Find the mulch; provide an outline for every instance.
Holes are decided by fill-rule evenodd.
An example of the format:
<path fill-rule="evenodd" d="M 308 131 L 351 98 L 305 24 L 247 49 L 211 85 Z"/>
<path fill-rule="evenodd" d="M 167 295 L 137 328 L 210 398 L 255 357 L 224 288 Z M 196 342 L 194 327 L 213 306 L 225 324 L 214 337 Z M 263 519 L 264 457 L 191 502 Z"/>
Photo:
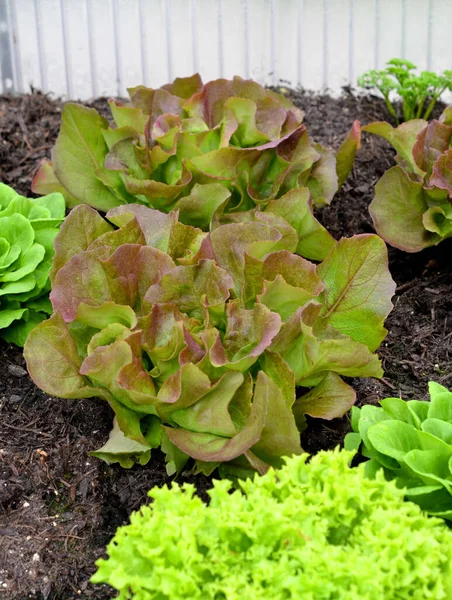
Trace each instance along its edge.
<path fill-rule="evenodd" d="M 110 588 L 89 584 L 96 558 L 102 555 L 117 526 L 126 523 L 130 512 L 141 505 L 151 487 L 169 482 L 162 455 L 157 451 L 148 465 L 127 470 L 115 465 L 108 466 L 86 454 L 106 442 L 113 417 L 108 406 L 98 399 L 68 401 L 49 397 L 37 389 L 27 375 L 21 350 L 0 342 L 0 599 L 70 600 L 78 598 L 102 600 L 113 597 Z M 350 379 L 357 394 L 357 404 L 377 403 L 382 397 L 427 398 L 427 384 L 430 379 L 452 388 L 452 239 L 438 246 L 413 255 L 389 248 L 390 269 L 398 287 L 393 301 L 394 308 L 386 323 L 388 335 L 378 352 L 383 361 L 384 379 Z M 59 129 L 62 103 L 38 93 L 20 97 L 0 97 L 0 180 L 29 195 L 31 178 L 40 159 L 48 156 Z M 336 238 L 373 231 L 367 207 L 373 196 L 373 187 L 386 169 L 393 165 L 393 152 L 383 140 L 365 135 L 353 173 L 331 205 L 323 210 L 319 218 Z M 306 123 L 313 139 L 336 149 L 356 118 L 363 123 L 387 119 L 384 103 L 373 96 L 357 97 L 347 89 L 340 98 L 285 90 L 306 113 Z M 303 448 L 312 453 L 341 444 L 350 427 L 348 416 L 329 422 L 312 419 L 302 437 Z M 210 479 L 184 472 L 178 481 L 194 481 L 200 495 L 205 498 Z M 107 115 L 106 99 L 98 99 L 92 104 Z"/>

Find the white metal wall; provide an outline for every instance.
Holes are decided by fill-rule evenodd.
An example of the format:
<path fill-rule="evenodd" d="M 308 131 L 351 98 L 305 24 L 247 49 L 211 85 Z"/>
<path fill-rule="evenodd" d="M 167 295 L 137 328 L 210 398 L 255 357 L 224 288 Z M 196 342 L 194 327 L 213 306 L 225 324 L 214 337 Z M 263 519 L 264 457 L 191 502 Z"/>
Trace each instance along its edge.
<path fill-rule="evenodd" d="M 406 57 L 423 69 L 441 70 L 452 67 L 452 0 L 0 0 L 0 91 L 28 91 L 30 86 L 72 98 L 88 98 L 101 95 L 125 95 L 126 87 L 141 84 L 159 86 L 179 76 L 200 72 L 204 80 L 237 74 L 269 84 L 284 81 L 293 86 L 300 84 L 309 89 L 319 90 L 325 88 L 337 91 L 367 69 L 382 67 L 386 60 L 395 56 Z"/>

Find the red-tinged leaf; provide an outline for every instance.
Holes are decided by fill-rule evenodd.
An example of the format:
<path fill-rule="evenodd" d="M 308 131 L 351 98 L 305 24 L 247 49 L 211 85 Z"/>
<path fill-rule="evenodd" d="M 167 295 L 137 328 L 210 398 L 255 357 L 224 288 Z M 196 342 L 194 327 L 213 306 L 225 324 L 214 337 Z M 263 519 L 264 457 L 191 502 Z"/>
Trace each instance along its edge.
<path fill-rule="evenodd" d="M 389 123 L 385 121 L 379 122 L 373 122 L 367 125 L 361 127 L 361 131 L 373 134 L 378 135 L 389 142 L 391 142 L 392 134 L 394 128 Z"/>
<path fill-rule="evenodd" d="M 197 176 L 195 180 L 199 180 L 204 184 L 219 181 L 232 182 L 237 176 L 237 170 L 238 166 L 241 161 L 250 161 L 250 163 L 258 159 L 259 155 L 258 151 L 253 149 L 229 147 L 224 147 L 189 159 L 186 163 L 191 171 Z"/>
<path fill-rule="evenodd" d="M 284 219 L 274 214 L 267 212 L 256 211 L 253 216 L 255 221 L 272 227 L 280 233 L 281 237 L 277 245 L 272 247 L 272 251 L 282 250 L 286 250 L 290 252 L 295 252 L 297 247 L 298 239 L 297 233 L 293 227 Z M 250 255 L 256 258 L 262 259 L 266 253 L 264 255 L 259 247 L 260 246 L 250 246 L 247 251 Z"/>
<path fill-rule="evenodd" d="M 164 417 L 176 410 L 186 408 L 197 402 L 211 390 L 212 386 L 211 382 L 208 376 L 204 373 L 193 363 L 186 363 L 165 381 L 162 385 L 158 393 L 158 412 Z"/>
<path fill-rule="evenodd" d="M 99 255 L 99 250 L 92 250 L 73 257 L 56 275 L 51 297 L 54 308 L 61 311 L 65 319 L 71 321 L 75 316 L 77 305 L 81 302 L 95 306 L 99 306 L 105 302 L 110 301 L 120 304 L 127 304 L 139 312 L 143 298 L 147 289 L 175 266 L 169 255 L 154 248 L 132 244 L 125 244 L 117 249 L 108 259 L 102 259 Z"/>
<path fill-rule="evenodd" d="M 427 123 L 424 119 L 413 119 L 400 125 L 394 130 L 391 138 L 391 142 L 398 154 L 396 158 L 399 163 L 410 172 L 412 172 L 421 177 L 425 176 L 425 171 L 418 166 L 413 155 L 413 148 L 419 133 L 424 129 Z"/>
<path fill-rule="evenodd" d="M 385 173 L 375 187 L 375 196 L 369 208 L 377 233 L 391 245 L 407 252 L 417 252 L 440 241 L 438 236 L 426 230 L 423 223 L 423 215 L 428 208 L 422 184 L 412 180 L 402 168 L 398 166 L 390 169 Z"/>
<path fill-rule="evenodd" d="M 183 197 L 178 200 L 175 206 L 175 210 L 179 210 L 181 221 L 186 224 L 199 227 L 204 230 L 208 230 L 216 210 L 226 205 L 231 196 L 231 192 L 224 186 L 219 183 L 212 183 L 203 185 L 195 184 L 189 195 Z"/>
<path fill-rule="evenodd" d="M 156 387 L 153 380 L 143 366 L 142 359 L 132 355 L 132 362 L 126 365 L 119 370 L 117 378 L 117 384 L 122 390 L 126 391 L 131 400 L 137 404 L 144 405 L 148 405 L 157 406 L 157 395 Z M 154 412 L 157 413 L 157 408 Z"/>
<path fill-rule="evenodd" d="M 297 189 L 300 185 L 304 185 L 314 164 L 320 159 L 320 155 L 315 146 L 307 131 L 306 126 L 302 125 L 294 130 L 277 148 L 277 156 L 282 159 L 287 163 L 284 179 L 281 191 L 286 192 L 293 189 Z"/>
<path fill-rule="evenodd" d="M 226 366 L 235 370 L 243 371 L 249 368 L 272 342 L 279 331 L 281 324 L 281 318 L 278 314 L 271 312 L 265 305 L 257 304 L 250 310 L 241 308 L 238 302 L 228 302 L 226 309 L 227 317 L 226 332 L 222 340 L 219 335 L 210 352 L 211 363 L 216 367 Z"/>
<path fill-rule="evenodd" d="M 262 293 L 256 296 L 258 302 L 266 306 L 273 312 L 279 314 L 284 322 L 299 308 L 314 298 L 314 295 L 299 287 L 293 286 L 287 283 L 281 275 L 277 275 L 275 279 L 271 281 L 265 281 L 263 286 Z"/>
<path fill-rule="evenodd" d="M 338 180 L 336 172 L 336 160 L 334 154 L 331 150 L 324 148 L 318 143 L 313 146 L 320 156 L 319 160 L 315 163 L 311 171 L 307 180 L 306 185 L 309 189 L 314 206 L 321 206 L 330 204 L 334 196 L 338 190 Z"/>
<path fill-rule="evenodd" d="M 145 245 L 146 243 L 144 235 L 137 221 L 134 219 L 119 229 L 103 234 L 91 243 L 88 249 L 93 250 L 98 248 L 102 250 L 103 246 L 108 248 L 108 254 L 110 255 L 119 247 L 126 244 L 134 244 Z"/>
<path fill-rule="evenodd" d="M 148 115 L 144 113 L 142 109 L 125 105 L 122 103 L 110 98 L 109 103 L 110 109 L 117 128 L 127 127 L 131 128 L 140 134 L 144 134 L 145 127 L 148 120 Z"/>
<path fill-rule="evenodd" d="M 185 324 L 189 321 L 188 317 L 180 313 L 174 304 L 156 304 L 152 306 L 151 312 L 139 320 L 139 326 L 142 330 L 143 342 L 143 348 L 151 360 L 153 367 L 151 371 L 152 376 L 161 383 L 178 370 L 181 363 L 180 354 L 186 348 L 185 335 Z M 149 309 L 145 304 L 146 311 Z"/>
<path fill-rule="evenodd" d="M 361 128 L 362 131 L 378 135 L 390 142 L 398 153 L 398 162 L 410 172 L 414 173 L 421 177 L 425 176 L 425 172 L 417 164 L 413 156 L 413 148 L 416 142 L 418 134 L 426 127 L 427 121 L 420 119 L 413 119 L 400 125 L 394 129 L 388 122 L 375 122 Z"/>
<path fill-rule="evenodd" d="M 107 145 L 109 151 L 112 150 L 115 145 L 126 140 L 128 140 L 129 147 L 133 150 L 134 148 L 133 141 L 138 140 L 139 136 L 136 130 L 129 126 L 125 126 L 123 127 L 118 127 L 114 128 L 102 129 L 102 134 Z M 108 153 L 105 159 L 105 165 L 108 169 L 108 165 L 110 153 Z M 119 170 L 122 166 L 118 163 L 117 167 Z M 121 143 L 120 145 L 116 147 L 122 147 Z"/>
<path fill-rule="evenodd" d="M 101 131 L 109 126 L 107 120 L 100 116 L 96 110 L 79 105 L 68 103 L 63 108 L 61 128 L 55 146 L 53 154 L 53 160 L 56 177 L 61 183 L 79 203 L 85 203 L 99 210 L 106 211 L 125 202 L 108 186 L 102 182 L 99 176 L 113 176 L 112 172 L 108 173 L 104 166 L 104 160 L 108 150 Z M 119 184 L 119 174 L 114 174 L 115 180 Z"/>
<path fill-rule="evenodd" d="M 299 239 L 297 253 L 306 258 L 319 261 L 324 260 L 328 253 L 336 243 L 334 239 L 313 215 L 310 197 L 308 188 L 298 188 L 288 192 L 279 199 L 270 201 L 266 207 L 265 212 L 269 212 L 285 219 L 297 232 Z"/>
<path fill-rule="evenodd" d="M 32 181 L 31 188 L 34 193 L 41 195 L 45 195 L 56 192 L 62 193 L 69 208 L 72 208 L 81 202 L 72 196 L 64 187 L 58 179 L 55 174 L 53 163 L 48 160 L 42 160 L 38 170 L 34 176 Z"/>
<path fill-rule="evenodd" d="M 158 249 L 164 252 L 168 252 L 171 236 L 177 221 L 177 216 L 175 212 L 171 212 L 167 214 L 149 208 L 142 205 L 134 204 L 129 204 L 123 206 L 117 207 L 109 211 L 106 216 L 108 220 L 118 227 L 122 227 L 135 218 L 138 223 L 146 241 L 147 245 Z"/>
<path fill-rule="evenodd" d="M 450 198 L 452 198 L 452 148 L 443 152 L 437 159 L 433 166 L 432 173 L 430 180 L 430 184 L 439 188 L 447 191 Z"/>
<path fill-rule="evenodd" d="M 167 90 L 172 94 L 178 97 L 183 98 L 189 98 L 198 92 L 202 90 L 203 86 L 202 80 L 199 74 L 198 73 L 187 77 L 175 78 L 173 82 L 162 87 Z"/>
<path fill-rule="evenodd" d="M 81 360 L 75 343 L 64 320 L 59 313 L 55 313 L 52 317 L 38 325 L 29 334 L 24 347 L 24 355 L 29 373 L 35 383 L 49 395 L 65 398 L 73 398 L 106 397 L 106 393 L 90 384 L 89 380 L 80 374 Z"/>
<path fill-rule="evenodd" d="M 144 113 L 149 115 L 149 124 L 153 124 L 158 117 L 164 114 L 171 114 L 180 115 L 182 112 L 183 98 L 178 97 L 167 90 L 162 88 L 154 90 L 143 86 L 139 86 L 132 88 L 128 88 L 129 95 L 131 99 L 131 103 L 133 107 L 141 109 Z"/>
<path fill-rule="evenodd" d="M 178 197 L 182 194 L 184 190 L 190 183 L 192 179 L 192 175 L 188 169 L 184 167 L 180 177 L 175 184 L 170 184 L 150 179 L 139 179 L 127 174 L 123 176 L 125 187 L 128 193 L 134 195 L 141 195 L 146 197 L 150 206 L 154 208 L 167 210 L 171 208 Z"/>
<path fill-rule="evenodd" d="M 179 266 L 164 274 L 160 281 L 149 288 L 145 296 L 145 302 L 150 305 L 161 303 L 173 303 L 183 312 L 190 316 L 197 318 L 203 318 L 205 309 L 219 307 L 223 313 L 225 304 L 230 295 L 230 291 L 233 287 L 233 280 L 225 270 L 217 266 L 214 261 L 206 260 L 201 260 L 197 265 Z"/>
<path fill-rule="evenodd" d="M 263 372 L 259 372 L 256 382 L 253 403 L 245 427 L 231 439 L 206 433 L 194 433 L 183 429 L 163 427 L 170 441 L 183 451 L 198 460 L 209 462 L 220 462 L 232 460 L 248 451 L 259 439 L 265 424 L 270 391 L 267 384 L 268 378 Z"/>
<path fill-rule="evenodd" d="M 232 437 L 238 432 L 229 413 L 229 406 L 237 391 L 244 382 L 244 377 L 241 373 L 233 372 L 227 372 L 221 377 L 203 397 L 189 407 L 176 410 L 171 413 L 170 418 L 173 423 L 186 430 L 194 432 L 207 433 L 227 437 Z"/>
<path fill-rule="evenodd" d="M 69 261 L 71 257 L 88 249 L 91 244 L 98 238 L 104 234 L 113 231 L 113 228 L 101 217 L 97 211 L 86 205 L 81 205 L 74 208 L 66 218 L 62 224 L 54 242 L 55 254 L 53 260 L 50 276 L 51 281 L 54 281 L 56 273 Z"/>
<path fill-rule="evenodd" d="M 336 171 L 338 178 L 338 184 L 339 188 L 345 183 L 353 167 L 357 151 L 361 145 L 361 130 L 359 121 L 355 120 L 349 133 L 339 148 L 336 154 Z"/>
<path fill-rule="evenodd" d="M 262 258 L 270 252 L 285 248 L 279 248 L 282 235 L 275 227 L 257 222 L 228 224 L 213 230 L 209 236 L 211 246 L 216 260 L 222 268 L 226 270 L 233 278 L 237 295 L 239 295 L 245 280 L 244 270 L 245 266 L 245 253 L 251 254 L 256 258 Z"/>
<path fill-rule="evenodd" d="M 252 452 L 266 463 L 275 466 L 281 464 L 281 457 L 301 453 L 300 436 L 292 409 L 295 398 L 295 383 L 293 373 L 286 362 L 279 355 L 266 351 L 263 362 L 263 369 L 267 377 L 267 385 L 269 389 L 269 399 L 266 423 L 258 443 L 252 447 Z"/>
<path fill-rule="evenodd" d="M 440 122 L 445 124 L 446 125 L 452 126 L 452 105 L 448 106 L 447 106 L 441 115 L 439 119 Z"/>
<path fill-rule="evenodd" d="M 88 251 L 74 256 L 58 272 L 55 277 L 51 298 L 54 309 L 60 311 L 66 322 L 74 321 L 78 306 L 81 302 L 94 306 L 99 306 L 109 301 L 123 305 L 128 305 L 139 310 L 145 291 L 165 273 L 174 268 L 174 263 L 168 255 L 156 249 L 136 244 L 125 244 L 117 249 L 109 258 L 103 259 L 98 249 Z"/>
<path fill-rule="evenodd" d="M 308 414 L 312 417 L 320 418 L 329 420 L 343 416 L 353 405 L 356 399 L 356 395 L 353 389 L 348 385 L 334 372 L 330 372 L 310 391 L 297 399 L 293 407 L 294 414 L 297 421 L 300 419 L 304 420 L 304 415 Z"/>
<path fill-rule="evenodd" d="M 413 147 L 412 154 L 417 165 L 429 176 L 436 161 L 449 149 L 452 136 L 452 127 L 441 123 L 438 121 L 431 121 L 418 135 L 416 141 Z M 431 180 L 430 185 L 436 185 Z"/>
<path fill-rule="evenodd" d="M 233 114 L 237 122 L 237 128 L 233 135 L 239 147 L 258 147 L 264 145 L 270 141 L 270 137 L 258 128 L 256 121 L 257 104 L 248 98 L 240 98 L 234 97 L 227 100 L 225 105 Z M 278 134 L 285 119 L 285 111 L 281 108 L 277 115 L 273 125 L 277 127 L 279 125 Z"/>
<path fill-rule="evenodd" d="M 155 407 L 156 401 L 155 389 L 152 381 L 150 381 L 141 361 L 141 356 L 136 356 L 137 350 L 141 351 L 140 332 L 136 332 L 127 336 L 127 331 L 118 336 L 116 340 L 108 340 L 105 345 L 94 344 L 93 342 L 97 336 L 104 336 L 108 329 L 104 329 L 98 334 L 94 336 L 88 348 L 89 353 L 80 367 L 80 373 L 100 387 L 109 391 L 111 397 L 122 406 L 139 414 L 157 414 Z M 135 380 L 130 380 L 133 375 Z M 134 348 L 137 344 L 139 348 Z"/>
<path fill-rule="evenodd" d="M 207 235 L 197 228 L 177 222 L 174 227 L 170 239 L 168 253 L 177 264 L 188 265 L 196 264 L 202 257 L 198 254 Z"/>
<path fill-rule="evenodd" d="M 268 254 L 263 261 L 259 261 L 245 254 L 245 284 L 242 294 L 242 298 L 245 304 L 254 303 L 256 297 L 264 291 L 264 282 L 273 282 L 279 277 L 283 279 L 288 285 L 299 290 L 306 298 L 311 299 L 319 294 L 323 289 L 323 283 L 316 273 L 316 266 L 308 261 L 292 253 L 283 250 Z M 284 297 L 280 299 L 284 302 Z"/>
<path fill-rule="evenodd" d="M 232 96 L 232 82 L 223 79 L 209 82 L 203 86 L 203 88 L 194 94 L 185 102 L 183 106 L 189 117 L 197 117 L 206 122 L 209 128 L 213 128 L 220 123 L 223 113 L 223 106 L 226 99 Z"/>
<path fill-rule="evenodd" d="M 281 275 L 290 285 L 304 289 L 309 294 L 315 296 L 319 294 L 324 288 L 323 282 L 317 274 L 315 265 L 301 257 L 284 250 L 273 252 L 267 255 L 263 261 L 263 276 L 266 281 L 271 281 L 275 279 L 277 275 Z"/>
<path fill-rule="evenodd" d="M 312 302 L 293 314 L 283 326 L 269 349 L 273 352 L 279 354 L 287 363 L 294 374 L 297 385 L 309 387 L 317 385 L 328 372 L 332 371 L 345 376 L 380 377 L 384 374 L 378 357 L 372 353 L 366 345 L 340 333 L 335 329 L 323 323 L 318 317 L 322 305 Z"/>
<path fill-rule="evenodd" d="M 392 308 L 391 298 L 396 287 L 388 268 L 387 248 L 380 237 L 373 235 L 357 235 L 352 238 L 340 240 L 317 270 L 325 286 L 320 317 L 323 323 L 329 324 L 343 334 L 350 336 L 353 340 L 365 344 L 372 352 L 378 347 L 387 333 L 382 324 Z"/>
<path fill-rule="evenodd" d="M 80 373 L 96 383 L 100 386 L 114 390 L 117 386 L 117 379 L 119 371 L 125 366 L 132 362 L 133 354 L 130 344 L 125 339 L 118 339 L 107 345 L 99 345 L 90 352 L 83 362 L 80 368 Z M 121 395 L 125 398 L 125 394 Z"/>
<path fill-rule="evenodd" d="M 266 350 L 262 356 L 259 364 L 267 376 L 276 384 L 277 384 L 284 398 L 285 405 L 288 407 L 292 407 L 295 401 L 295 377 L 293 372 L 285 360 L 279 354 Z"/>

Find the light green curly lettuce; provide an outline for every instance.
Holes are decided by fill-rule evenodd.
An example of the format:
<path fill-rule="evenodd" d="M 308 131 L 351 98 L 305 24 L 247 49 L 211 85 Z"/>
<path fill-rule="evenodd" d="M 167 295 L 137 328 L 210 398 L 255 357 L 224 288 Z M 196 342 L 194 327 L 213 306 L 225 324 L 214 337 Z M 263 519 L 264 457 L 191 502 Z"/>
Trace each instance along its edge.
<path fill-rule="evenodd" d="M 306 463 L 307 454 L 288 459 L 282 469 L 240 483 L 242 490 L 230 493 L 230 481 L 214 481 L 209 507 L 194 495 L 194 485 L 155 488 L 148 494 L 155 501 L 131 515 L 130 524 L 119 528 L 107 549 L 108 558 L 97 561 L 98 570 L 91 579 L 96 583 L 107 583 L 119 592 L 119 600 L 273 600 L 293 599 L 320 600 L 449 600 L 452 596 L 452 533 L 440 520 L 426 517 L 414 503 L 403 501 L 403 491 L 379 476 L 375 481 L 365 478 L 361 467 L 352 469 L 347 465 L 353 453 L 336 451 L 321 452 Z"/>
<path fill-rule="evenodd" d="M 48 296 L 50 288 L 49 275 L 53 253 L 53 241 L 65 216 L 65 201 L 61 194 L 53 193 L 43 197 L 30 199 L 19 195 L 10 186 L 0 183 L 0 337 L 19 346 L 23 346 L 28 333 L 51 313 L 52 309 Z"/>
<path fill-rule="evenodd" d="M 388 479 L 394 479 L 399 487 L 405 487 L 407 498 L 420 505 L 422 509 L 430 514 L 452 521 L 452 393 L 442 386 L 434 382 L 429 382 L 429 389 L 431 402 L 415 400 L 404 401 L 400 398 L 387 398 L 380 401 L 381 407 L 366 405 L 361 408 L 352 407 L 352 422 L 353 432 L 346 437 L 346 447 L 358 449 L 362 443 L 362 454 L 370 460 L 365 465 L 365 471 L 371 478 L 378 470 L 382 470 Z"/>

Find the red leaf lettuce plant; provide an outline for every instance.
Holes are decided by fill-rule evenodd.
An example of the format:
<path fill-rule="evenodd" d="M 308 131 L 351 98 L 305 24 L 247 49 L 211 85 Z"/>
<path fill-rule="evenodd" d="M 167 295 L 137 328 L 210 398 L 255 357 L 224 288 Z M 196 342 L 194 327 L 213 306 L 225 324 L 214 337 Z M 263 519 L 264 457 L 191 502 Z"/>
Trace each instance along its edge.
<path fill-rule="evenodd" d="M 155 89 L 139 86 L 129 90 L 131 100 L 128 104 L 109 100 L 114 127 L 94 110 L 75 104 L 68 104 L 64 107 L 60 132 L 52 153 L 52 161 L 42 165 L 33 182 L 33 190 L 38 193 L 62 191 L 69 207 L 84 203 L 104 212 L 121 205 L 136 202 L 164 211 L 179 210 L 180 222 L 207 230 L 219 222 L 252 219 L 248 211 L 263 209 L 269 202 L 300 186 L 308 186 L 314 203 L 318 205 L 329 203 L 351 169 L 360 140 L 359 123 L 355 123 L 349 136 L 340 148 L 336 157 L 332 151 L 312 142 L 302 121 L 303 113 L 284 97 L 253 82 L 236 77 L 231 81 L 220 79 L 203 84 L 199 76 L 195 75 Z"/>
<path fill-rule="evenodd" d="M 67 398 L 101 397 L 108 401 L 117 418 L 110 440 L 96 455 L 125 465 L 148 462 L 151 448 L 161 446 L 167 456 L 169 472 L 179 471 L 191 456 L 199 470 L 208 473 L 222 463 L 223 473 L 265 471 L 269 465 L 279 465 L 281 456 L 301 453 L 299 430 L 305 427 L 305 414 L 329 419 L 344 414 L 354 402 L 354 392 L 339 376 L 382 376 L 381 364 L 374 352 L 387 333 L 382 324 L 390 309 L 394 285 L 387 267 L 387 252 L 383 241 L 374 234 L 340 240 L 318 267 L 294 253 L 299 245 L 299 233 L 285 220 L 274 213 L 271 202 L 263 212 L 255 212 L 251 221 L 221 225 L 208 234 L 179 222 L 177 212 L 166 214 L 133 203 L 110 210 L 106 220 L 88 206 L 75 207 L 66 220 L 55 243 L 55 257 L 51 274 L 54 315 L 35 329 L 26 342 L 25 355 L 31 377 L 47 394 Z M 293 208 L 295 201 L 306 204 L 307 190 L 294 190 L 278 201 L 277 207 Z M 296 387 L 313 388 L 297 398 Z"/>
<path fill-rule="evenodd" d="M 394 128 L 387 122 L 375 122 L 363 127 L 362 130 L 381 136 L 392 144 L 397 152 L 396 159 L 398 165 L 390 169 L 384 174 L 375 187 L 375 196 L 369 208 L 377 233 L 393 246 L 408 252 L 416 252 L 439 243 L 452 235 L 452 107 L 448 107 L 439 119 L 428 123 L 421 119 L 415 119 Z"/>

